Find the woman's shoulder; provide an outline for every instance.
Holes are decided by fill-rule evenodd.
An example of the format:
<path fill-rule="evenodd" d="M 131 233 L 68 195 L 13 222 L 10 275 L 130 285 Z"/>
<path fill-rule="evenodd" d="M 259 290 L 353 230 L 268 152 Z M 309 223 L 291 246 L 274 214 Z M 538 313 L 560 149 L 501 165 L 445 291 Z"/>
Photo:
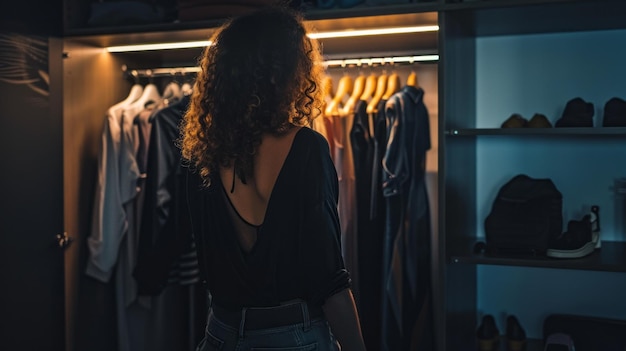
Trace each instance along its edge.
<path fill-rule="evenodd" d="M 319 148 L 320 152 L 321 151 L 329 152 L 329 146 L 327 141 L 325 137 L 320 133 L 308 127 L 302 127 L 298 132 L 297 138 L 298 136 L 308 147 L 312 147 Z"/>

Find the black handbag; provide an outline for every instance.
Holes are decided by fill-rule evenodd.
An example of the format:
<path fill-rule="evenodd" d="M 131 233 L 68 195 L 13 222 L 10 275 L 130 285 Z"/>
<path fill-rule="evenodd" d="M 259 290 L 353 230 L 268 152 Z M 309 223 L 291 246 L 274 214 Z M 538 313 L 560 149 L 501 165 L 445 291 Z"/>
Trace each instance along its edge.
<path fill-rule="evenodd" d="M 486 252 L 490 254 L 502 254 L 543 255 L 547 249 L 550 241 L 561 234 L 563 225 L 562 204 L 562 194 L 550 179 L 535 179 L 523 174 L 519 174 L 511 179 L 500 188 L 494 201 L 490 212 L 485 221 Z"/>

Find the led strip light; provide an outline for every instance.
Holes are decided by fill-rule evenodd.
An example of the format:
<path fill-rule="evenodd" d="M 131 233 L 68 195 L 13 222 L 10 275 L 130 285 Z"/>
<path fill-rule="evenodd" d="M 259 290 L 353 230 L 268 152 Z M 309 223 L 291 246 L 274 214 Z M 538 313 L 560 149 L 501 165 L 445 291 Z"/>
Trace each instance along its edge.
<path fill-rule="evenodd" d="M 406 56 L 385 57 L 365 58 L 341 59 L 328 60 L 321 62 L 325 67 L 336 66 L 344 67 L 349 66 L 363 66 L 367 65 L 371 66 L 377 64 L 381 65 L 388 64 L 403 63 L 426 62 L 431 62 L 438 61 L 440 55 L 434 54 L 428 55 Z M 196 66 L 188 67 L 158 68 L 139 70 L 128 70 L 126 66 L 122 66 L 122 70 L 129 73 L 134 76 L 141 74 L 146 76 L 169 75 L 173 75 L 183 73 L 195 73 L 200 72 L 201 68 Z"/>
<path fill-rule="evenodd" d="M 440 30 L 436 24 L 430 26 L 423 26 L 401 27 L 372 29 L 356 30 L 349 30 L 329 32 L 311 33 L 308 36 L 315 39 L 338 38 L 379 35 L 400 34 L 436 31 Z M 104 48 L 106 51 L 115 53 L 124 52 L 149 51 L 158 50 L 180 49 L 191 48 L 199 48 L 211 45 L 211 41 L 207 40 L 203 41 L 179 42 L 163 43 L 128 45 L 112 46 Z"/>

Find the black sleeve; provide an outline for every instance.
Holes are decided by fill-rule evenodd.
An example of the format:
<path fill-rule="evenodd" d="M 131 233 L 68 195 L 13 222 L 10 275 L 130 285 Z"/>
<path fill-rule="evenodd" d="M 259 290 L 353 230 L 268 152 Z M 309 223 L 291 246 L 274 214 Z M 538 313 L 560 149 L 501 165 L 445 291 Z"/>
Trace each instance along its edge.
<path fill-rule="evenodd" d="M 303 269 L 303 279 L 308 296 L 311 302 L 321 304 L 330 296 L 350 286 L 349 274 L 344 265 L 341 249 L 341 235 L 339 219 L 337 211 L 338 195 L 338 183 L 337 174 L 329 152 L 328 144 L 322 136 L 314 133 L 305 157 L 306 161 L 302 171 L 302 177 L 300 202 L 300 246 L 299 253 Z"/>
<path fill-rule="evenodd" d="M 144 203 L 138 245 L 137 260 L 133 274 L 138 286 L 139 294 L 144 295 L 159 295 L 167 284 L 170 271 L 175 261 L 183 251 L 187 240 L 177 227 L 180 207 L 187 204 L 181 202 L 180 193 L 181 183 L 184 179 L 180 161 L 180 151 L 174 142 L 178 136 L 178 125 L 182 115 L 180 110 L 174 105 L 158 111 L 152 120 L 152 126 L 148 154 L 147 173 Z"/>

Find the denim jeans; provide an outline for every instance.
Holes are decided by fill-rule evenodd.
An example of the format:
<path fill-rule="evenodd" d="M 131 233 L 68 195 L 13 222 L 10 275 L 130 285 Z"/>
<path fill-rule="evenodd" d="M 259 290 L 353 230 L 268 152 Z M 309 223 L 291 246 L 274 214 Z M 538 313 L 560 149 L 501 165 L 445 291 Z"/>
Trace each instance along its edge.
<path fill-rule="evenodd" d="M 195 351 L 211 351 L 215 350 L 230 351 L 256 350 L 263 351 L 279 350 L 284 351 L 340 351 L 339 346 L 331 332 L 327 321 L 322 318 L 310 319 L 306 317 L 300 323 L 265 329 L 245 329 L 245 321 L 239 329 L 228 325 L 217 319 L 213 312 L 209 312 L 205 335 Z"/>

